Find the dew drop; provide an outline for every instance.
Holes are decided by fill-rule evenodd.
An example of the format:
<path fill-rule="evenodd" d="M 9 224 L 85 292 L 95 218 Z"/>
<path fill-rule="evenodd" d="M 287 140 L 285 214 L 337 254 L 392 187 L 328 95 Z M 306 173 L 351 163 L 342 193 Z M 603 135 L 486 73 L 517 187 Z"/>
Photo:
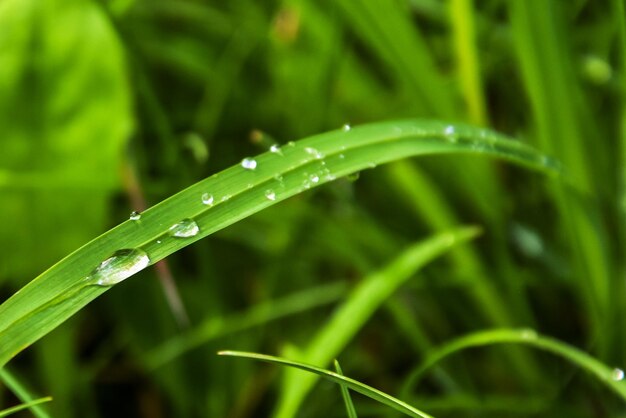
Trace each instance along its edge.
<path fill-rule="evenodd" d="M 122 249 L 117 251 L 112 255 L 100 263 L 91 273 L 87 278 L 87 280 L 99 286 L 111 286 L 117 284 L 148 266 L 150 262 L 148 255 L 142 249 Z"/>
<path fill-rule="evenodd" d="M 356 172 L 348 175 L 345 177 L 350 181 L 354 181 L 358 180 L 360 176 L 360 172 Z"/>
<path fill-rule="evenodd" d="M 276 199 L 276 194 L 273 190 L 269 189 L 265 191 L 265 196 L 268 200 L 273 201 L 277 200 Z"/>
<path fill-rule="evenodd" d="M 611 375 L 611 379 L 617 381 L 621 381 L 624 379 L 625 375 L 624 371 L 623 370 L 619 368 L 616 368 L 612 370 Z"/>
<path fill-rule="evenodd" d="M 313 156 L 314 158 L 319 159 L 320 159 L 324 158 L 324 154 L 317 150 L 317 149 L 310 147 L 305 147 L 304 149 L 306 153 Z"/>
<path fill-rule="evenodd" d="M 295 145 L 296 145 L 294 141 L 289 141 L 287 144 L 287 146 L 291 147 L 295 147 Z"/>
<path fill-rule="evenodd" d="M 339 154 L 339 159 L 345 159 L 345 155 L 343 154 Z"/>
<path fill-rule="evenodd" d="M 141 217 L 141 213 L 137 211 L 132 211 L 130 215 L 129 219 L 133 221 L 137 221 L 140 220 Z"/>
<path fill-rule="evenodd" d="M 221 198 L 221 202 L 225 202 L 229 200 L 231 197 L 231 195 L 227 195 L 229 194 L 225 195 Z"/>
<path fill-rule="evenodd" d="M 214 202 L 214 196 L 208 193 L 204 193 L 201 197 L 202 202 L 203 204 L 208 206 L 212 206 Z"/>
<path fill-rule="evenodd" d="M 277 154 L 283 155 L 279 145 L 275 144 L 270 146 L 270 152 Z"/>
<path fill-rule="evenodd" d="M 168 232 L 170 236 L 181 238 L 185 238 L 192 237 L 198 234 L 200 230 L 196 222 L 192 219 L 186 218 L 177 223 L 170 227 Z"/>
<path fill-rule="evenodd" d="M 351 130 L 351 125 L 349 124 L 345 124 L 342 126 L 342 130 L 345 132 L 347 132 Z"/>
<path fill-rule="evenodd" d="M 521 337 L 526 340 L 532 340 L 537 339 L 538 335 L 536 331 L 533 329 L 527 328 L 529 329 L 523 329 L 521 332 Z"/>
<path fill-rule="evenodd" d="M 318 183 L 320 181 L 320 177 L 316 174 L 311 174 L 309 178 L 310 182 L 314 183 Z"/>
<path fill-rule="evenodd" d="M 451 125 L 449 125 L 445 127 L 444 132 L 445 139 L 453 143 L 457 142 L 457 137 L 455 128 Z"/>
<path fill-rule="evenodd" d="M 257 165 L 257 161 L 251 158 L 245 158 L 241 161 L 241 165 L 244 169 L 248 170 L 252 170 L 256 169 Z"/>

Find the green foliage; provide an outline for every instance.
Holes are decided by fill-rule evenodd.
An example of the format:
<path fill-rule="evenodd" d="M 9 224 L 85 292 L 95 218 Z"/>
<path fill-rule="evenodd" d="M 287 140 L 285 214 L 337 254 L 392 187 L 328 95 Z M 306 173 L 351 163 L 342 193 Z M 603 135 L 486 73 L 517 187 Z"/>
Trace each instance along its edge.
<path fill-rule="evenodd" d="M 30 393 L 54 396 L 54 402 L 30 408 L 40 416 L 95 418 L 99 416 L 264 417 L 347 416 L 336 386 L 299 371 L 258 368 L 254 362 L 232 361 L 214 355 L 221 348 L 280 354 L 325 369 L 338 357 L 348 374 L 437 416 L 611 417 L 624 415 L 623 382 L 614 380 L 626 366 L 626 145 L 626 3 L 622 0 L 605 2 L 542 0 L 228 0 L 0 0 L 0 274 L 0 359 L 23 384 L 4 379 L 0 410 L 34 400 Z M 484 231 L 480 239 L 441 249 L 426 265 L 406 254 L 459 228 L 474 224 Z M 123 248 L 138 256 L 127 274 L 102 274 L 93 269 Z M 386 405 L 360 397 L 353 399 L 360 416 L 396 417 Z M 169 227 L 185 219 L 195 219 L 199 232 L 190 238 L 171 237 Z M 122 279 L 148 265 L 152 265 L 112 290 L 85 281 Z M 256 170 L 243 170 L 241 159 L 258 154 Z M 414 264 L 398 273 L 392 267 L 406 256 Z M 525 341 L 521 328 L 538 331 L 538 340 Z M 126 221 L 132 210 L 143 212 L 139 221 Z M 273 143 L 281 145 L 282 154 L 267 152 Z M 201 203 L 205 192 L 213 197 L 213 205 Z M 298 391 L 290 409 L 283 406 Z M 415 381 L 410 370 L 422 370 Z"/>

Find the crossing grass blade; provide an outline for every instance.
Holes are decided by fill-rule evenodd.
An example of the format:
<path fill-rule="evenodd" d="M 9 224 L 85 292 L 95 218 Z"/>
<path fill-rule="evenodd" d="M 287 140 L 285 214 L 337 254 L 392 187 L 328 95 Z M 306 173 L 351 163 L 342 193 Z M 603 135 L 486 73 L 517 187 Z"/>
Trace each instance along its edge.
<path fill-rule="evenodd" d="M 342 396 L 342 398 L 346 407 L 348 418 L 358 418 L 358 416 L 350 395 L 348 387 L 344 384 L 340 384 Z M 339 362 L 335 359 L 334 364 L 336 373 L 343 376 L 344 375 Z"/>
<path fill-rule="evenodd" d="M 563 342 L 550 337 L 538 335 L 533 329 L 498 329 L 472 333 L 451 341 L 439 348 L 434 350 L 408 378 L 402 393 L 406 395 L 409 390 L 416 384 L 426 371 L 443 359 L 467 348 L 498 344 L 523 344 L 552 353 L 578 366 L 583 370 L 596 377 L 626 402 L 626 384 L 623 371 L 619 369 L 613 369 L 581 350 Z"/>
<path fill-rule="evenodd" d="M 30 408 L 33 415 L 37 418 L 50 418 L 50 416 L 44 409 L 39 406 L 39 404 L 52 400 L 52 397 L 46 397 L 36 400 L 34 400 L 32 395 L 14 375 L 8 370 L 5 368 L 0 370 L 0 380 L 12 391 L 15 396 L 23 402 L 23 404 L 17 406 L 3 411 L 1 412 L 8 414 L 21 410 Z"/>
<path fill-rule="evenodd" d="M 5 417 L 23 410 L 28 409 L 43 403 L 50 402 L 52 399 L 52 397 L 46 397 L 38 399 L 25 403 L 0 411 L 0 417 Z"/>
<path fill-rule="evenodd" d="M 148 264 L 152 264 L 190 244 L 280 201 L 338 178 L 394 160 L 411 156 L 439 154 L 475 154 L 497 157 L 546 173 L 559 174 L 558 167 L 554 161 L 522 144 L 490 131 L 463 125 L 452 126 L 439 121 L 417 120 L 406 120 L 373 124 L 328 132 L 291 143 L 274 152 L 265 152 L 254 159 L 255 169 L 246 169 L 238 164 L 195 184 L 145 211 L 139 220 L 126 221 L 90 242 L 65 258 L 28 284 L 0 306 L 0 368 L 20 352 L 56 327 L 92 300 L 108 290 L 112 286 L 98 286 L 86 279 L 97 266 L 121 249 L 142 250 L 149 258 Z M 172 237 L 169 232 L 172 226 L 186 219 L 195 221 L 199 232 L 187 237 Z M 202 199 L 210 196 L 212 204 L 205 204 Z"/>
<path fill-rule="evenodd" d="M 234 351 L 220 351 L 218 355 L 247 358 L 287 366 L 307 371 L 318 375 L 325 379 L 329 380 L 349 388 L 368 397 L 392 408 L 409 416 L 419 418 L 432 418 L 432 416 L 409 405 L 404 402 L 374 388 L 357 381 L 346 376 L 311 365 L 303 363 L 292 361 L 282 358 L 254 353 Z"/>
<path fill-rule="evenodd" d="M 324 366 L 331 362 L 339 354 L 384 302 L 403 284 L 425 265 L 437 257 L 476 237 L 481 231 L 475 227 L 466 227 L 440 233 L 410 246 L 385 267 L 373 273 L 366 278 L 354 289 L 346 300 L 326 322 L 311 340 L 299 359 L 308 363 Z M 276 414 L 276 418 L 294 417 L 302 402 L 313 386 L 316 380 L 312 375 L 304 375 L 295 372 L 286 374 L 284 389 Z"/>

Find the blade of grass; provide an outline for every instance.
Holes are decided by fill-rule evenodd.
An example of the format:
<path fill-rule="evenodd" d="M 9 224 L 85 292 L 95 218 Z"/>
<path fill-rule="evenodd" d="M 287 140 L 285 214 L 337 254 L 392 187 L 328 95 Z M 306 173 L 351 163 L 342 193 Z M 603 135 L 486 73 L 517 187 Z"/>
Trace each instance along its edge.
<path fill-rule="evenodd" d="M 599 186 L 595 175 L 600 167 L 612 164 L 606 161 L 595 166 L 592 162 L 604 160 L 597 150 L 604 145 L 596 136 L 598 131 L 581 105 L 586 102 L 575 76 L 575 68 L 568 53 L 563 7 L 557 2 L 517 0 L 509 2 L 512 27 L 515 44 L 531 106 L 539 145 L 546 152 L 557 155 L 571 172 L 573 181 L 577 189 L 594 197 Z M 601 220 L 601 208 L 594 202 L 583 206 L 574 196 L 555 186 L 552 196 L 562 218 L 562 229 L 568 232 L 567 245 L 571 247 L 572 258 L 577 265 L 579 293 L 591 317 L 591 338 L 596 341 L 600 355 L 604 358 L 615 334 L 607 331 L 605 325 L 611 316 L 613 288 L 611 266 L 607 258 L 611 251 L 608 247 L 611 242 Z"/>
<path fill-rule="evenodd" d="M 445 358 L 467 348 L 498 344 L 522 344 L 537 348 L 554 354 L 573 363 L 597 378 L 608 387 L 626 401 L 626 384 L 623 380 L 624 374 L 623 370 L 611 368 L 588 354 L 570 345 L 550 337 L 538 335 L 534 330 L 526 329 L 517 330 L 511 329 L 498 329 L 469 334 L 454 340 L 433 351 L 411 375 L 401 393 L 406 394 L 419 380 L 427 370 Z"/>
<path fill-rule="evenodd" d="M 415 274 L 423 266 L 452 248 L 476 237 L 480 231 L 475 226 L 441 233 L 411 246 L 392 261 L 389 265 L 366 278 L 354 289 L 346 300 L 313 338 L 300 357 L 302 361 L 323 366 L 331 362 L 344 348 L 375 312 L 398 288 Z M 314 376 L 293 372 L 286 374 L 284 388 L 275 416 L 279 418 L 285 418 L 295 416 L 302 402 L 317 380 Z"/>
<path fill-rule="evenodd" d="M 32 408 L 40 404 L 52 401 L 52 397 L 44 397 L 25 403 L 0 411 L 0 417 L 4 417 L 26 409 Z"/>
<path fill-rule="evenodd" d="M 343 400 L 346 407 L 347 414 L 349 418 L 358 418 L 355 408 L 350 395 L 348 387 L 344 384 L 340 384 L 341 391 Z M 343 372 L 338 361 L 336 359 L 334 362 L 335 369 L 337 374 L 343 376 Z"/>
<path fill-rule="evenodd" d="M 387 394 L 369 386 L 348 377 L 308 364 L 292 361 L 277 357 L 253 353 L 234 351 L 220 351 L 218 355 L 248 358 L 261 361 L 288 366 L 319 375 L 323 378 L 345 386 L 370 398 L 412 417 L 421 418 L 432 418 L 430 415 L 415 408 Z"/>
<path fill-rule="evenodd" d="M 140 258 L 144 265 L 127 270 L 120 266 L 117 271 L 124 270 L 124 276 L 128 277 L 147 265 L 154 263 L 190 244 L 282 200 L 346 175 L 403 157 L 432 154 L 461 153 L 490 155 L 514 162 L 545 173 L 559 174 L 554 161 L 521 144 L 496 133 L 464 125 L 451 126 L 439 121 L 409 120 L 366 125 L 348 130 L 334 131 L 310 137 L 284 147 L 277 152 L 268 152 L 247 163 L 248 169 L 239 164 L 199 182 L 145 211 L 139 220 L 126 221 L 77 250 L 32 281 L 0 306 L 0 366 L 64 321 L 92 300 L 108 290 L 112 286 L 98 286 L 86 279 L 103 262 L 122 249 L 134 250 L 134 255 L 147 255 Z M 172 236 L 170 228 L 182 221 L 196 225 L 186 237 Z"/>
<path fill-rule="evenodd" d="M 209 341 L 231 333 L 237 332 L 295 314 L 336 301 L 345 293 L 346 287 L 344 283 L 334 283 L 304 290 L 282 298 L 264 302 L 251 308 L 245 312 L 224 318 L 209 318 L 193 329 L 169 340 L 146 354 L 143 359 L 148 368 L 153 369 L 160 367 L 189 351 Z"/>
<path fill-rule="evenodd" d="M 474 16 L 473 0 L 452 0 L 450 3 L 450 19 L 452 24 L 453 34 L 453 39 L 461 88 L 469 116 L 469 120 L 473 123 L 480 125 L 487 125 L 487 116 L 482 84 L 480 74 L 480 70 L 475 43 Z"/>
<path fill-rule="evenodd" d="M 36 418 L 50 418 L 49 414 L 37 404 L 31 404 L 33 401 L 34 401 L 33 397 L 30 393 L 19 381 L 16 377 L 5 368 L 1 368 L 0 371 L 0 379 L 15 395 L 19 399 L 23 402 L 31 405 L 29 407 Z"/>

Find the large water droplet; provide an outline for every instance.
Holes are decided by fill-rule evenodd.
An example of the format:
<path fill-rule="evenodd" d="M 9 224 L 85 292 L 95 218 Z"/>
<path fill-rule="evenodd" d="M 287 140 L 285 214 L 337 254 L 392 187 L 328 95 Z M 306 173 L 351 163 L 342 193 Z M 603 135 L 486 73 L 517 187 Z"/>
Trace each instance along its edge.
<path fill-rule="evenodd" d="M 192 237 L 198 234 L 200 229 L 196 222 L 192 219 L 186 218 L 175 224 L 171 227 L 168 232 L 171 236 L 176 237 L 183 238 Z"/>
<path fill-rule="evenodd" d="M 241 166 L 245 169 L 249 170 L 253 170 L 256 169 L 257 165 L 257 161 L 251 158 L 244 158 L 241 162 Z"/>
<path fill-rule="evenodd" d="M 141 213 L 137 211 L 132 211 L 129 217 L 130 220 L 136 221 L 140 220 L 141 216 Z"/>
<path fill-rule="evenodd" d="M 616 368 L 612 370 L 611 375 L 611 379 L 617 381 L 621 381 L 624 379 L 625 375 L 624 371 L 623 370 L 619 368 Z"/>
<path fill-rule="evenodd" d="M 276 194 L 273 190 L 269 189 L 265 191 L 265 196 L 268 200 L 275 201 L 276 199 Z"/>
<path fill-rule="evenodd" d="M 92 271 L 87 280 L 99 286 L 111 286 L 120 282 L 148 266 L 150 262 L 148 255 L 142 249 L 122 249 L 117 251 L 107 259 L 103 261 Z"/>
<path fill-rule="evenodd" d="M 201 198 L 203 204 L 207 205 L 208 206 L 212 206 L 214 202 L 214 196 L 208 193 L 204 193 Z"/>

